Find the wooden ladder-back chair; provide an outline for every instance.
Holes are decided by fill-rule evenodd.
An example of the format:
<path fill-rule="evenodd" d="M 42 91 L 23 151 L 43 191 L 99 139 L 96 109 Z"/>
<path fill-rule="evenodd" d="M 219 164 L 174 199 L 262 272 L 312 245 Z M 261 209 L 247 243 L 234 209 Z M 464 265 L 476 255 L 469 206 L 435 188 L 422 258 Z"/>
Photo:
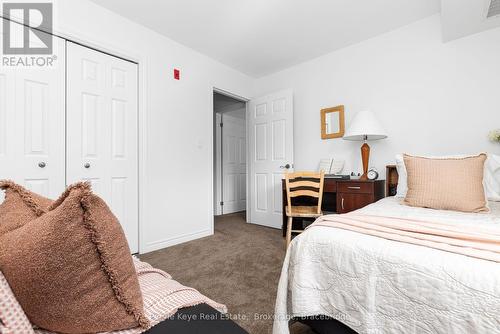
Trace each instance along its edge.
<path fill-rule="evenodd" d="M 292 226 L 293 218 L 316 218 L 322 216 L 322 212 L 321 210 L 323 193 L 324 177 L 324 171 L 319 172 L 307 172 L 285 173 L 286 192 L 287 196 L 286 216 L 288 217 L 287 222 L 286 247 L 288 247 L 291 241 L 291 233 L 300 233 L 304 230 L 292 230 Z M 311 197 L 317 199 L 317 205 L 313 206 L 293 206 L 291 200 L 296 197 Z"/>

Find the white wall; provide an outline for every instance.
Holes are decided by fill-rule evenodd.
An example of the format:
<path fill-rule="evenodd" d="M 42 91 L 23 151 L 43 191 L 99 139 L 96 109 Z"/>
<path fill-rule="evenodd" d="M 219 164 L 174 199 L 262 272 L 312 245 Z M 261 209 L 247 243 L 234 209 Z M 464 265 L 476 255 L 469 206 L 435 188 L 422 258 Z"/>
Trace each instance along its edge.
<path fill-rule="evenodd" d="M 145 162 L 142 175 L 145 181 L 140 187 L 143 197 L 142 225 L 140 231 L 140 252 L 146 252 L 211 234 L 213 217 L 212 186 L 213 86 L 241 96 L 252 96 L 252 79 L 213 60 L 86 0 L 59 1 L 55 5 L 55 31 L 64 35 L 140 62 L 140 100 L 141 116 L 146 125 L 143 141 Z M 181 69 L 181 81 L 173 80 L 173 67 Z"/>
<path fill-rule="evenodd" d="M 346 160 L 346 171 L 361 170 L 359 142 L 348 142 L 341 139 L 320 140 L 320 109 L 345 104 L 347 127 L 355 112 L 368 108 L 375 112 L 389 134 L 389 139 L 371 143 L 372 159 L 370 164 L 385 172 L 385 165 L 393 162 L 394 153 L 403 152 L 418 154 L 447 154 L 486 151 L 500 151 L 500 146 L 489 143 L 486 137 L 489 130 L 500 127 L 500 29 L 492 30 L 447 43 L 442 43 L 440 17 L 436 15 L 386 34 L 260 79 L 255 82 L 256 95 L 260 95 L 286 88 L 292 88 L 294 92 L 294 121 L 295 163 L 296 169 L 317 169 L 320 157 L 332 157 Z"/>

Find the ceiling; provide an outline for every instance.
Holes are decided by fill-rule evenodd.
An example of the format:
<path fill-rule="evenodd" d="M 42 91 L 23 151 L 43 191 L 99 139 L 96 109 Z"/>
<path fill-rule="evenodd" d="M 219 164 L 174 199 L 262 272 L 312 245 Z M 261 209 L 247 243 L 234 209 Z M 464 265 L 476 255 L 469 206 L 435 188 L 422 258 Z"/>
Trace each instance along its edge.
<path fill-rule="evenodd" d="M 172 39 L 253 77 L 261 77 L 347 46 L 376 36 L 439 12 L 440 8 L 440 0 L 209 0 L 144 0 L 138 1 L 126 0 L 91 0 L 96 3 L 158 32 Z"/>
<path fill-rule="evenodd" d="M 449 41 L 493 28 L 500 27 L 500 16 L 498 16 L 487 18 L 487 14 L 491 1 L 489 0 L 442 0 L 442 8 L 441 15 L 442 19 L 443 41 Z"/>

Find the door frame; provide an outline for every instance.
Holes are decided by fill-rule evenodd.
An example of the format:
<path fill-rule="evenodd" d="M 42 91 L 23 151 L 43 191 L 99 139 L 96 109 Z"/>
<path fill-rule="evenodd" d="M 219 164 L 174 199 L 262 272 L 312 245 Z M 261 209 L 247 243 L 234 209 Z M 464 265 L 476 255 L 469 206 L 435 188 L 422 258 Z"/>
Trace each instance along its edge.
<path fill-rule="evenodd" d="M 51 34 L 55 36 L 81 45 L 137 64 L 138 68 L 137 103 L 138 123 L 138 150 L 137 154 L 138 158 L 138 239 L 138 251 L 141 255 L 146 248 L 146 243 L 142 231 L 143 224 L 146 220 L 145 208 L 146 198 L 146 193 L 145 188 L 147 184 L 146 164 L 147 160 L 147 142 L 148 100 L 148 95 L 149 91 L 147 86 L 148 78 L 149 58 L 139 53 L 134 48 L 124 48 L 119 44 L 112 41 L 93 36 L 81 30 L 66 31 L 62 31 L 59 26 L 54 25 Z M 13 17 L 9 19 L 4 16 L 0 9 L 0 17 L 4 19 L 13 21 L 22 24 Z M 38 30 L 45 32 L 41 26 Z M 34 26 L 31 21 L 28 25 Z"/>
<path fill-rule="evenodd" d="M 223 215 L 223 210 L 220 204 L 222 200 L 223 196 L 222 181 L 223 176 L 222 155 L 222 130 L 219 124 L 223 122 L 222 113 L 214 111 L 214 130 L 215 134 L 214 141 L 214 155 L 213 159 L 214 163 L 214 203 L 213 201 L 214 209 L 214 215 Z"/>
<path fill-rule="evenodd" d="M 212 177 L 211 187 L 212 189 L 211 194 L 212 194 L 211 198 L 212 216 L 211 220 L 212 234 L 214 230 L 214 219 L 216 212 L 215 205 L 215 198 L 218 197 L 216 193 L 216 183 L 215 173 L 221 176 L 222 174 L 222 168 L 217 168 L 219 164 L 215 161 L 217 157 L 215 148 L 218 143 L 218 138 L 216 138 L 217 118 L 213 106 L 214 102 L 213 99 L 214 93 L 220 94 L 245 102 L 245 117 L 248 118 L 248 103 L 250 99 L 213 86 L 211 93 L 211 97 L 213 118 L 211 154 L 212 156 L 212 169 L 211 173 Z M 246 151 L 246 200 L 246 223 L 250 222 L 249 217 L 249 168 L 248 160 L 249 156 L 248 145 L 248 125 L 245 121 L 246 133 L 245 149 Z M 222 135 L 220 139 L 222 142 Z"/>

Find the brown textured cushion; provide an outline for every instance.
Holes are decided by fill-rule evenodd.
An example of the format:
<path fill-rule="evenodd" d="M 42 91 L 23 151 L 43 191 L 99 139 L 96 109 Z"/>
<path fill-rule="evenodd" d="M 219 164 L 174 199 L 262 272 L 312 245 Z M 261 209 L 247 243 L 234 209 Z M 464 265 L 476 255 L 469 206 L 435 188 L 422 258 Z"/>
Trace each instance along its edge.
<path fill-rule="evenodd" d="M 0 236 L 6 233 L 22 226 L 26 223 L 38 217 L 47 211 L 49 206 L 54 202 L 52 200 L 36 194 L 13 182 L 6 180 L 2 180 L 0 183 L 0 189 L 5 190 L 5 198 L 3 202 L 0 206 Z"/>
<path fill-rule="evenodd" d="M 92 193 L 88 183 L 79 183 L 69 187 L 52 205 L 47 213 L 0 237 L 0 267 L 18 300 L 32 323 L 47 330 L 64 333 L 91 333 L 124 329 L 141 326 L 146 328 L 149 324 L 143 313 L 143 302 L 136 272 L 127 242 L 121 226 L 104 201 Z"/>
<path fill-rule="evenodd" d="M 458 158 L 427 158 L 404 155 L 404 160 L 408 175 L 408 190 L 404 203 L 411 206 L 422 207 L 445 210 L 451 210 L 467 212 L 485 212 L 489 211 L 483 185 L 484 165 L 487 157 L 485 153 L 477 156 Z"/>

